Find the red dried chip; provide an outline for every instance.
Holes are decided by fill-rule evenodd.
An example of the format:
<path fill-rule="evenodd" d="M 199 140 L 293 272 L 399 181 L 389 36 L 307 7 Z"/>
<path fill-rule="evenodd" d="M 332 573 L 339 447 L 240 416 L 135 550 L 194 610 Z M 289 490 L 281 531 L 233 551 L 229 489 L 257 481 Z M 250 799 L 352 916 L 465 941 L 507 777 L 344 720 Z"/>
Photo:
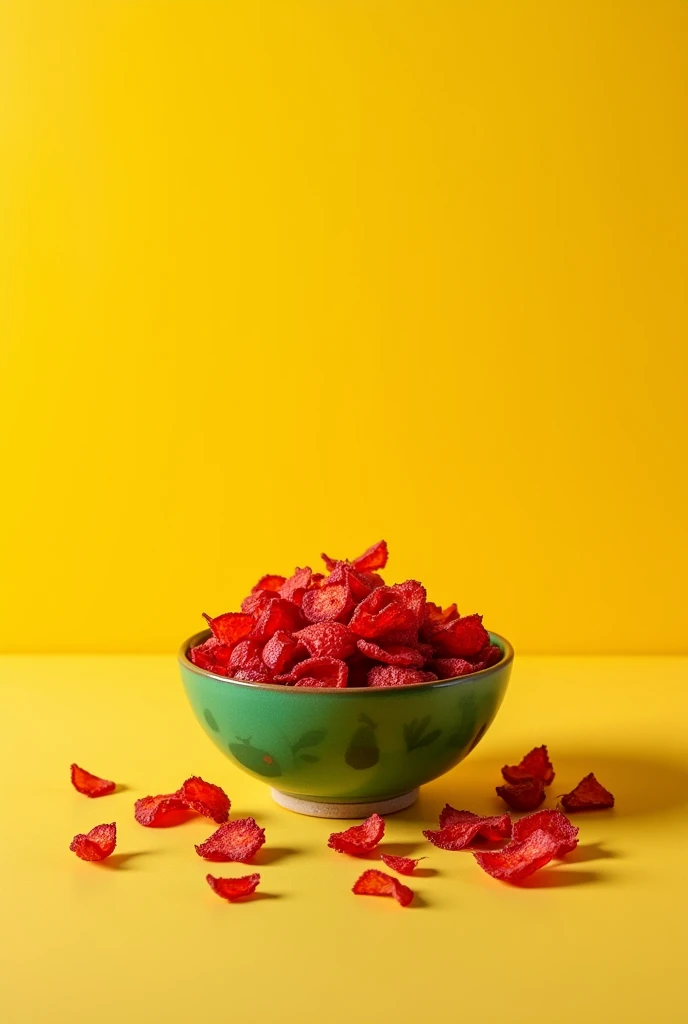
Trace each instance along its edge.
<path fill-rule="evenodd" d="M 328 841 L 328 847 L 338 852 L 358 856 L 371 852 L 383 838 L 385 830 L 385 820 L 379 815 L 375 813 L 360 824 L 353 826 L 341 832 L 331 834 Z"/>
<path fill-rule="evenodd" d="M 343 584 L 347 587 L 355 605 L 369 595 L 376 585 L 370 579 L 371 574 L 359 573 L 350 565 L 338 561 L 327 581 L 327 585 L 336 583 Z"/>
<path fill-rule="evenodd" d="M 82 860 L 94 862 L 101 861 L 110 856 L 116 847 L 116 823 L 97 825 L 86 834 L 77 834 L 72 840 L 69 849 L 77 855 Z"/>
<path fill-rule="evenodd" d="M 399 584 L 378 587 L 362 600 L 356 609 L 349 624 L 351 631 L 363 639 L 375 639 L 397 631 L 413 629 L 417 630 L 422 622 L 425 606 L 425 589 L 418 581 L 409 580 Z"/>
<path fill-rule="evenodd" d="M 556 857 L 562 857 L 577 847 L 579 829 L 570 822 L 559 810 L 543 809 L 520 819 L 514 823 L 513 832 L 513 841 L 523 841 L 535 831 L 540 830 L 548 833 L 559 845 Z"/>
<path fill-rule="evenodd" d="M 210 874 L 206 875 L 206 880 L 212 889 L 218 896 L 231 902 L 243 898 L 252 894 L 256 889 L 260 882 L 261 877 L 259 873 L 255 873 L 237 878 L 222 878 L 213 876 Z"/>
<path fill-rule="evenodd" d="M 103 779 L 92 774 L 73 763 L 71 766 L 71 780 L 72 784 L 77 791 L 89 797 L 93 798 L 114 793 L 116 786 L 115 782 Z"/>
<path fill-rule="evenodd" d="M 279 629 L 268 641 L 262 651 L 262 659 L 265 665 L 274 673 L 285 673 L 289 671 L 300 657 L 306 657 L 308 652 L 306 647 L 293 635 Z"/>
<path fill-rule="evenodd" d="M 286 577 L 279 575 L 264 575 L 252 589 L 252 593 L 263 591 L 270 592 L 279 592 L 286 582 Z"/>
<path fill-rule="evenodd" d="M 459 851 L 465 849 L 477 838 L 492 842 L 500 841 L 510 837 L 512 832 L 512 823 L 508 812 L 498 816 L 480 816 L 468 811 L 457 810 L 446 804 L 440 816 L 440 829 L 424 831 L 424 836 L 437 847 L 449 851 Z"/>
<path fill-rule="evenodd" d="M 424 626 L 430 628 L 439 628 L 460 617 L 458 610 L 457 605 L 454 603 L 444 609 L 433 602 L 426 602 Z"/>
<path fill-rule="evenodd" d="M 279 591 L 280 597 L 292 602 L 300 607 L 305 593 L 310 587 L 313 577 L 313 573 L 310 567 L 296 568 L 295 571 L 289 579 L 285 580 Z"/>
<path fill-rule="evenodd" d="M 291 633 L 297 630 L 305 624 L 299 608 L 290 601 L 279 598 L 270 602 L 261 614 L 251 633 L 251 638 L 256 640 L 265 641 L 274 635 L 278 630 Z"/>
<path fill-rule="evenodd" d="M 414 668 L 406 668 L 390 665 L 384 666 L 374 666 L 368 673 L 368 680 L 367 685 L 374 688 L 400 686 L 437 681 L 437 677 L 434 673 Z"/>
<path fill-rule="evenodd" d="M 214 636 L 224 644 L 232 645 L 247 636 L 253 628 L 254 624 L 253 619 L 250 615 L 240 612 L 228 612 L 213 618 L 206 613 L 202 615 L 207 621 Z"/>
<path fill-rule="evenodd" d="M 253 817 L 249 817 L 228 822 L 222 825 L 206 840 L 195 848 L 198 855 L 207 860 L 216 862 L 235 861 L 248 861 L 252 859 L 265 842 L 265 830 L 257 825 Z"/>
<path fill-rule="evenodd" d="M 518 765 L 502 767 L 502 774 L 505 780 L 510 783 L 517 783 L 525 780 L 538 779 L 542 781 L 544 785 L 550 785 L 556 775 L 548 755 L 547 746 L 543 745 L 532 750 L 525 756 Z"/>
<path fill-rule="evenodd" d="M 473 659 L 474 671 L 479 671 L 497 664 L 501 661 L 504 656 L 500 647 L 495 644 L 489 644 Z"/>
<path fill-rule="evenodd" d="M 340 622 L 324 621 L 311 624 L 300 630 L 295 635 L 300 642 L 307 648 L 312 657 L 326 656 L 338 659 L 347 659 L 356 649 L 356 640 L 346 625 Z"/>
<path fill-rule="evenodd" d="M 477 654 L 490 642 L 489 635 L 482 624 L 482 615 L 474 614 L 449 621 L 431 634 L 430 640 L 440 654 L 452 657 L 468 658 Z"/>
<path fill-rule="evenodd" d="M 413 891 L 395 878 L 375 869 L 371 869 L 364 872 L 353 886 L 352 892 L 357 895 L 380 896 L 391 896 L 402 906 L 410 905 L 414 897 Z"/>
<path fill-rule="evenodd" d="M 218 786 L 205 781 L 199 777 L 191 777 L 184 782 L 176 795 L 184 801 L 190 809 L 201 815 L 210 818 L 219 824 L 227 821 L 231 803 L 224 791 Z"/>
<path fill-rule="evenodd" d="M 346 621 L 354 607 L 355 603 L 348 582 L 332 582 L 326 581 L 322 586 L 306 591 L 303 597 L 302 610 L 305 617 L 309 622 L 332 621 Z"/>
<path fill-rule="evenodd" d="M 404 667 L 421 667 L 426 659 L 426 655 L 418 648 L 395 643 L 378 644 L 361 638 L 357 645 L 359 650 L 370 658 L 379 661 L 392 665 Z"/>
<path fill-rule="evenodd" d="M 427 858 L 422 857 L 415 859 L 399 856 L 385 854 L 381 854 L 381 859 L 388 867 L 403 875 L 411 875 L 420 861 Z"/>
<path fill-rule="evenodd" d="M 352 561 L 331 559 L 328 555 L 324 554 L 320 555 L 331 573 L 339 565 L 345 564 L 350 565 L 357 570 L 364 573 L 372 572 L 378 569 L 382 569 L 386 566 L 388 558 L 388 550 L 386 541 L 382 540 L 373 545 L 362 554 Z"/>
<path fill-rule="evenodd" d="M 572 812 L 583 810 L 607 809 L 613 807 L 615 800 L 614 796 L 599 783 L 594 774 L 590 773 L 585 777 L 581 781 L 572 791 L 561 798 L 561 803 L 567 811 Z"/>
<path fill-rule="evenodd" d="M 276 681 L 298 686 L 311 686 L 337 688 L 343 688 L 347 686 L 348 668 L 343 660 L 327 657 L 310 658 L 298 663 L 287 675 L 276 676 Z"/>
<path fill-rule="evenodd" d="M 469 674 L 476 671 L 476 666 L 465 659 L 461 658 L 436 658 L 428 661 L 428 668 L 435 672 L 439 679 L 451 679 Z"/>
<path fill-rule="evenodd" d="M 148 796 L 141 798 L 135 802 L 135 818 L 138 823 L 147 827 L 167 827 L 178 824 L 187 818 L 189 810 L 188 806 L 178 793 L 164 795 Z"/>
<path fill-rule="evenodd" d="M 227 676 L 227 667 L 232 651 L 232 647 L 223 643 L 212 636 L 205 642 L 189 650 L 189 658 L 192 663 L 205 670 L 220 675 Z"/>
<path fill-rule="evenodd" d="M 251 638 L 239 642 L 232 651 L 228 665 L 229 674 L 232 675 L 239 669 L 248 669 L 258 672 L 267 670 L 262 658 L 263 644 L 256 640 Z"/>
<path fill-rule="evenodd" d="M 528 877 L 551 861 L 558 854 L 559 842 L 546 831 L 539 829 L 534 831 L 524 840 L 511 843 L 499 851 L 473 851 L 473 855 L 482 869 L 495 878 L 512 883 L 518 883 Z"/>
<path fill-rule="evenodd" d="M 368 674 L 371 668 L 376 667 L 376 662 L 374 662 L 357 651 L 347 660 L 348 670 L 348 678 L 347 685 L 349 688 L 356 687 L 364 687 L 368 685 Z"/>
<path fill-rule="evenodd" d="M 249 595 L 242 601 L 241 608 L 243 613 L 250 614 L 256 621 L 271 602 L 278 599 L 279 595 L 272 591 L 260 590 Z"/>
<path fill-rule="evenodd" d="M 541 779 L 526 779 L 520 782 L 496 787 L 497 794 L 513 809 L 521 811 L 531 811 L 536 809 L 545 799 L 544 785 Z"/>

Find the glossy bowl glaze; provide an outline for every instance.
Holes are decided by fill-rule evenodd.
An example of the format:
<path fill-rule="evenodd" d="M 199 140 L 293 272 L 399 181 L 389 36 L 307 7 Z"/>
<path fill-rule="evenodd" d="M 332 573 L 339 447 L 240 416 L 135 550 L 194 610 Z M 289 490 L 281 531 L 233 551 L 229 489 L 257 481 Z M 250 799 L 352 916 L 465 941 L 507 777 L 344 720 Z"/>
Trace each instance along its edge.
<path fill-rule="evenodd" d="M 312 689 L 231 680 L 192 665 L 187 651 L 210 636 L 206 629 L 187 640 L 180 649 L 179 662 L 184 688 L 198 722 L 215 745 L 241 770 L 271 785 L 276 802 L 304 813 L 333 817 L 359 817 L 372 812 L 398 810 L 414 801 L 419 786 L 439 777 L 460 762 L 479 742 L 494 719 L 506 690 L 514 660 L 510 643 L 494 633 L 489 636 L 503 651 L 503 659 L 493 667 L 455 679 L 390 688 Z"/>

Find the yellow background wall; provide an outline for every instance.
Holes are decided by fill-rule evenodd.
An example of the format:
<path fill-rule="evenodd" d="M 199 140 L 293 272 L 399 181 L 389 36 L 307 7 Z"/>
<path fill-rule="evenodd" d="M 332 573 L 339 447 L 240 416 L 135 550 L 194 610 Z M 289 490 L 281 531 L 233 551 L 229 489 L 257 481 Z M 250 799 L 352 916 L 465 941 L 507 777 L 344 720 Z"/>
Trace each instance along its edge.
<path fill-rule="evenodd" d="M 353 556 L 382 535 L 391 545 L 390 580 L 419 576 L 435 599 L 479 611 L 521 651 L 685 652 L 686 490 L 688 5 L 682 2 L 439 2 L 123 0 L 0 4 L 0 585 L 0 649 L 11 651 L 163 651 L 200 626 L 199 614 L 233 608 L 261 573 L 316 562 L 320 551 Z"/>

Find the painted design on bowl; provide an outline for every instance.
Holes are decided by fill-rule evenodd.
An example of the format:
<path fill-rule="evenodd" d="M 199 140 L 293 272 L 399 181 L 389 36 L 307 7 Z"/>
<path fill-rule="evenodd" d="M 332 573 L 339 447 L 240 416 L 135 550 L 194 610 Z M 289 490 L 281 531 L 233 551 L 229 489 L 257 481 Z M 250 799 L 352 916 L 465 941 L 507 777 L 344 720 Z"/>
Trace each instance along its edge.
<path fill-rule="evenodd" d="M 362 712 L 358 717 L 359 725 L 352 736 L 345 753 L 345 762 L 352 768 L 356 770 L 365 770 L 375 766 L 379 762 L 380 752 L 376 735 L 377 723 L 371 720 L 369 716 Z"/>

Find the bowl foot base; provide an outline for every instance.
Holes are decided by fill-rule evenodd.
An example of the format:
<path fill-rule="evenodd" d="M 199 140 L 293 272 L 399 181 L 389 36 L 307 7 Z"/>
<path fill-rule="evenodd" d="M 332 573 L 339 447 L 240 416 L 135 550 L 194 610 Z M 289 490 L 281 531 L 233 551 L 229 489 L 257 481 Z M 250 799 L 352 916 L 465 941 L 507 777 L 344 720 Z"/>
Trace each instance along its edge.
<path fill-rule="evenodd" d="M 282 807 L 300 814 L 318 817 L 346 819 L 368 818 L 372 813 L 389 814 L 406 809 L 415 802 L 419 794 L 418 787 L 411 791 L 394 797 L 355 802 L 334 802 L 300 798 L 272 788 L 271 794 L 275 802 Z"/>

